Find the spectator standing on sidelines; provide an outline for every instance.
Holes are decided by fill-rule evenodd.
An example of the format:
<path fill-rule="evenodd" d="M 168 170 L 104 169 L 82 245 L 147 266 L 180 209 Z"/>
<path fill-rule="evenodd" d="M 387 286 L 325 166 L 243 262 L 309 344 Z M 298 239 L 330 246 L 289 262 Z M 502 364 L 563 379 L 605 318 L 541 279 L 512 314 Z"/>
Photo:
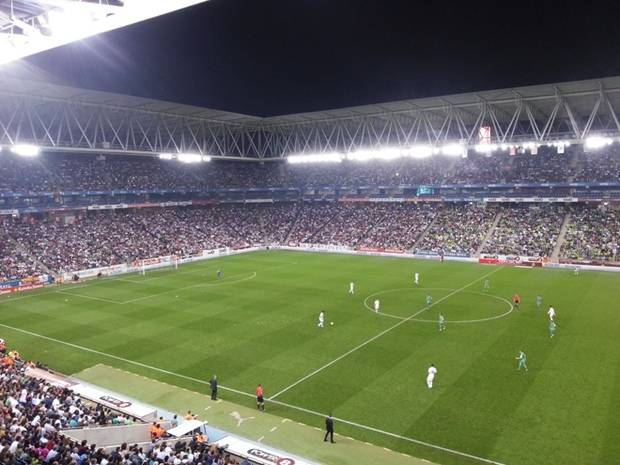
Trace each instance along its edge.
<path fill-rule="evenodd" d="M 325 419 L 325 423 L 326 431 L 324 438 L 324 442 L 327 442 L 328 435 L 330 437 L 330 441 L 331 443 L 335 443 L 333 436 L 334 434 L 334 424 L 331 412 Z"/>

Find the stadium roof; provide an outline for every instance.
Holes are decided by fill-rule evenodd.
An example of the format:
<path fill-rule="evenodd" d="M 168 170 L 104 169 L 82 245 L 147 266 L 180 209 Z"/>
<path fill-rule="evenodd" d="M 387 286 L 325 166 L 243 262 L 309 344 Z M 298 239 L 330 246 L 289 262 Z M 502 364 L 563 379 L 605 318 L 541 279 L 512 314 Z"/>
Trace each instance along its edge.
<path fill-rule="evenodd" d="M 465 109 L 469 107 L 477 107 L 483 102 L 514 107 L 516 100 L 520 97 L 532 102 L 543 111 L 548 110 L 555 105 L 554 97 L 560 95 L 568 99 L 576 99 L 570 105 L 583 117 L 587 118 L 592 110 L 592 105 L 580 105 L 579 100 L 591 95 L 593 100 L 601 89 L 605 89 L 610 96 L 616 96 L 611 104 L 620 104 L 620 76 L 606 78 L 547 84 L 465 93 L 434 97 L 413 99 L 358 106 L 322 111 L 284 115 L 263 119 L 265 123 L 275 126 L 328 120 L 378 116 L 399 113 L 407 113 L 419 110 L 443 110 L 447 107 L 453 106 Z"/>
<path fill-rule="evenodd" d="M 535 107 L 546 113 L 555 105 L 555 96 L 561 96 L 570 101 L 572 109 L 581 117 L 587 118 L 593 108 L 590 100 L 594 100 L 601 89 L 605 90 L 614 108 L 620 108 L 620 76 L 578 81 L 510 88 L 388 102 L 320 111 L 291 114 L 265 118 L 214 109 L 145 98 L 63 86 L 42 82 L 0 77 L 0 93 L 6 93 L 99 106 L 106 106 L 159 113 L 228 123 L 275 126 L 364 117 L 372 117 L 390 114 L 408 113 L 420 110 L 430 111 L 439 110 L 452 106 L 465 110 L 469 107 L 479 107 L 482 102 L 513 108 L 519 97 L 532 102 Z"/>
<path fill-rule="evenodd" d="M 46 100 L 55 100 L 97 106 L 103 106 L 152 112 L 194 118 L 230 123 L 247 124 L 259 122 L 261 118 L 229 112 L 189 105 L 125 95 L 57 85 L 44 82 L 15 79 L 0 76 L 0 93 L 10 94 L 14 96 L 26 96 L 30 98 L 38 98 Z"/>
<path fill-rule="evenodd" d="M 47 150 L 83 151 L 146 155 L 166 153 L 198 153 L 202 155 L 256 159 L 278 158 L 292 154 L 316 154 L 341 153 L 370 148 L 429 145 L 433 147 L 454 143 L 472 146 L 479 143 L 481 131 L 487 131 L 490 144 L 552 144 L 561 142 L 582 143 L 589 135 L 620 140 L 620 76 L 589 80 L 466 93 L 264 118 L 195 106 L 17 79 L 0 74 L 0 145 L 35 144 Z"/>

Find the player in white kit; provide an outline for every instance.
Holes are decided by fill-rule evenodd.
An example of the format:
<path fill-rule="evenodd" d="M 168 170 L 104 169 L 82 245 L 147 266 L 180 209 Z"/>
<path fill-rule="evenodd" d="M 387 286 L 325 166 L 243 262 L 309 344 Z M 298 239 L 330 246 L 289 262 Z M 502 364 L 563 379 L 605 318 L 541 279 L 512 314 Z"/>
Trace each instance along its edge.
<path fill-rule="evenodd" d="M 380 303 L 379 299 L 375 299 L 374 302 L 374 310 L 377 314 L 379 312 L 380 308 Z"/>
<path fill-rule="evenodd" d="M 550 306 L 548 311 L 547 314 L 549 316 L 549 320 L 553 322 L 556 314 L 555 309 L 551 306 Z"/>
<path fill-rule="evenodd" d="M 414 284 L 419 285 L 419 274 L 417 271 L 414 275 Z"/>
<path fill-rule="evenodd" d="M 350 282 L 349 287 L 349 294 L 353 295 L 354 294 L 354 290 L 355 286 L 354 282 Z"/>
<path fill-rule="evenodd" d="M 433 383 L 437 370 L 433 363 L 427 370 L 427 376 L 426 380 L 427 386 L 430 390 L 433 386 Z"/>
<path fill-rule="evenodd" d="M 321 311 L 319 314 L 318 323 L 318 327 L 323 328 L 324 326 L 325 315 L 324 311 Z"/>

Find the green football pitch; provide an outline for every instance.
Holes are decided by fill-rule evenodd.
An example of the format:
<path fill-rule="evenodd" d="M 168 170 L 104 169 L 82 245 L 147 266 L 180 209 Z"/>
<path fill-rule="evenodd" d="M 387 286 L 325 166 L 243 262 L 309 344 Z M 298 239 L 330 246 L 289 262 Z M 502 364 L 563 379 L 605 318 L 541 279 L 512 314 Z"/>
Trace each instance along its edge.
<path fill-rule="evenodd" d="M 253 392 L 258 382 L 264 385 L 269 412 L 321 427 L 324 413 L 334 413 L 337 432 L 441 464 L 485 463 L 481 458 L 508 465 L 603 465 L 620 463 L 620 276 L 613 273 L 583 272 L 576 277 L 572 271 L 483 266 L 475 264 L 342 255 L 266 251 L 225 257 L 158 271 L 108 278 L 0 298 L 0 335 L 27 358 L 37 360 L 68 375 L 102 363 L 200 392 L 208 392 L 207 380 L 216 373 L 221 386 L 220 397 L 239 404 L 254 406 Z M 550 304 L 556 308 L 557 335 L 549 338 L 546 310 Z M 426 388 L 426 370 L 432 362 L 439 370 L 432 389 Z M 516 357 L 520 349 L 527 354 L 528 372 L 518 371 Z M 439 333 L 437 322 L 439 312 L 445 316 L 448 329 Z M 515 292 L 523 298 L 519 309 L 513 309 L 509 302 Z M 317 327 L 318 312 L 326 311 L 326 327 Z M 380 300 L 381 313 L 371 311 L 375 298 Z M 542 309 L 536 308 L 536 294 L 543 295 Z M 420 272 L 420 286 L 413 284 L 413 272 Z M 349 281 L 355 282 L 355 295 L 348 294 Z M 426 307 L 426 296 L 430 294 L 434 304 Z M 216 269 L 224 271 L 221 280 L 216 278 Z M 487 278 L 491 289 L 482 289 Z"/>

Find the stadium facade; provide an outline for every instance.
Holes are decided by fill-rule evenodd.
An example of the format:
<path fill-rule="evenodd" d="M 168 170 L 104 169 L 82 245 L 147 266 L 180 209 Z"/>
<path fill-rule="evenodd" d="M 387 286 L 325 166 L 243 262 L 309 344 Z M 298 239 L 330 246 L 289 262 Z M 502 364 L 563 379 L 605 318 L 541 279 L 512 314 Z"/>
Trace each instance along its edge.
<path fill-rule="evenodd" d="M 475 259 L 482 256 L 529 257 L 527 262 L 538 266 L 550 261 L 559 262 L 617 265 L 620 216 L 616 207 L 620 201 L 620 126 L 615 108 L 620 107 L 620 77 L 450 96 L 270 118 L 262 118 L 133 97 L 6 79 L 0 81 L 0 235 L 4 245 L 0 281 L 47 274 L 68 279 L 74 272 L 130 265 L 132 269 L 164 256 L 168 265 L 183 257 L 200 258 L 217 250 L 269 246 L 334 247 L 345 250 L 454 256 Z"/>

